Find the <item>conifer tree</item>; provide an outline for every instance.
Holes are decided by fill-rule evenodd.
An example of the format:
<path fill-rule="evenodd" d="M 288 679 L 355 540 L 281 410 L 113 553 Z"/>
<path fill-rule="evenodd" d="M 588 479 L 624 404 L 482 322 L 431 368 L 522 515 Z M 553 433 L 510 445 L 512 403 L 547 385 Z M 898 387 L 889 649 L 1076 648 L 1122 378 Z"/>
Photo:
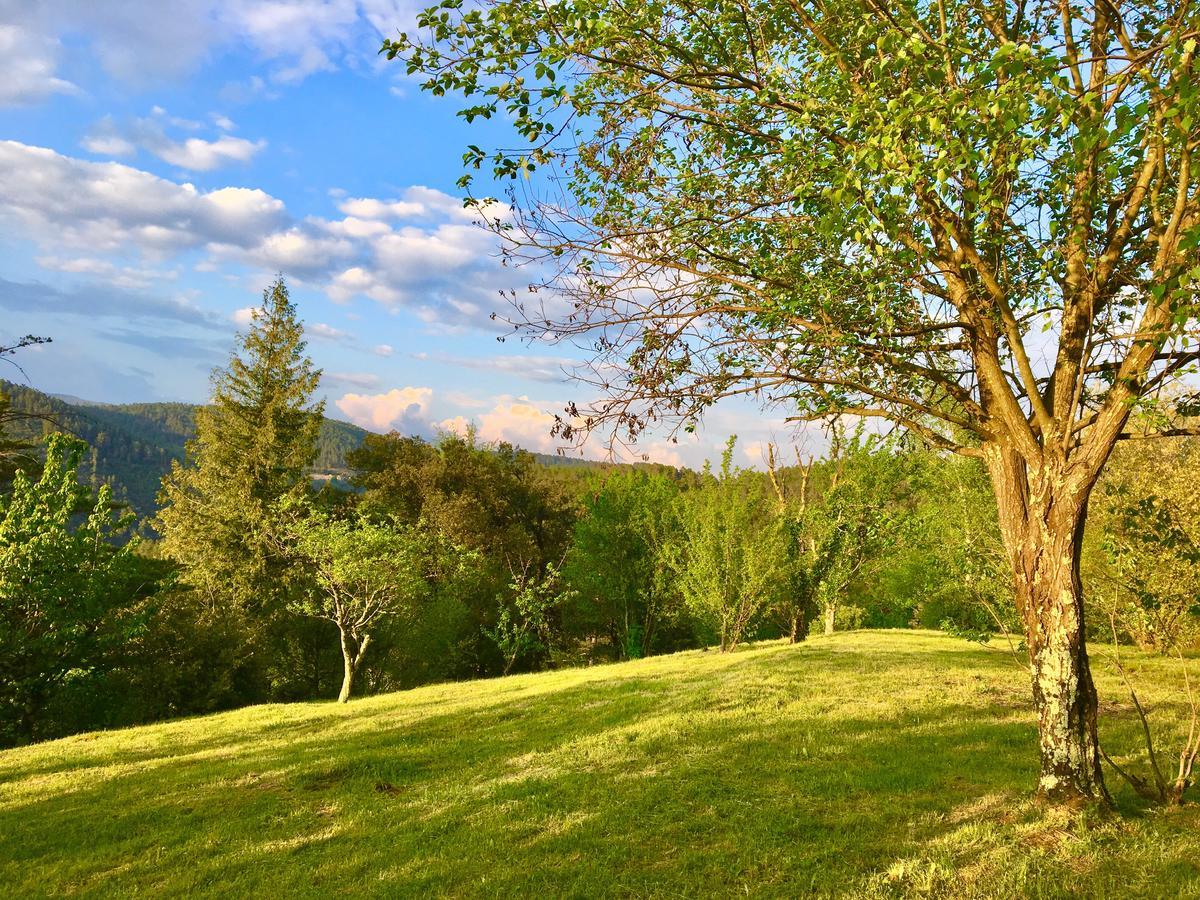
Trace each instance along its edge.
<path fill-rule="evenodd" d="M 212 608 L 237 619 L 245 626 L 250 653 L 261 647 L 285 599 L 287 563 L 272 548 L 270 533 L 272 510 L 280 499 L 307 490 L 306 469 L 314 461 L 324 404 L 311 402 L 321 374 L 306 355 L 302 326 L 281 276 L 264 293 L 262 308 L 255 309 L 249 330 L 241 336 L 227 368 L 214 371 L 211 404 L 197 412 L 196 436 L 189 444 L 186 464 L 175 464 L 163 484 L 156 527 L 162 536 L 164 551 L 181 565 L 186 583 L 203 595 Z"/>

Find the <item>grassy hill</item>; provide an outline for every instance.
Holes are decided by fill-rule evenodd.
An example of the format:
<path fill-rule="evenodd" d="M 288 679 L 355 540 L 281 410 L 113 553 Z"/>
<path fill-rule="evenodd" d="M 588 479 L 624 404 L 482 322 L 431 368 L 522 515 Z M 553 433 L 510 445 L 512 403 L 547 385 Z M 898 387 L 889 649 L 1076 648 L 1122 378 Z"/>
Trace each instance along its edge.
<path fill-rule="evenodd" d="M 1144 811 L 1124 789 L 1116 796 L 1126 815 L 1073 817 L 1032 802 L 1035 739 L 1025 674 L 1008 655 L 929 632 L 861 632 L 811 640 L 807 645 L 761 644 L 731 655 L 692 652 L 617 665 L 424 688 L 350 703 L 275 705 L 117 732 L 90 734 L 0 753 L 0 875 L 10 895 L 372 895 L 543 896 L 847 895 L 854 896 L 1200 896 L 1200 815 L 1193 806 L 1167 812 Z M 1136 750 L 1136 725 L 1113 672 L 1099 664 L 1106 746 L 1120 756 Z M 1161 717 L 1178 673 L 1175 662 L 1134 656 L 1147 699 Z"/>

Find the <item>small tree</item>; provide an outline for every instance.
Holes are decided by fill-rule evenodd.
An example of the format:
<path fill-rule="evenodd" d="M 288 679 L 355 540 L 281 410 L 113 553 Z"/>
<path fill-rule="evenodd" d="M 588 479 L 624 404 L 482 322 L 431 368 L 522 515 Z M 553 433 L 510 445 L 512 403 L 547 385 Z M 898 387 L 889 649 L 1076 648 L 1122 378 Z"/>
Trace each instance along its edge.
<path fill-rule="evenodd" d="M 677 581 L 685 604 L 696 618 L 717 630 L 721 652 L 733 651 L 758 617 L 776 598 L 786 558 L 785 533 L 753 473 L 740 473 L 731 463 L 736 439 L 731 437 L 725 448 L 719 473 L 699 488 L 680 495 L 677 505 L 677 537 L 674 545 L 668 545 L 666 559 Z"/>
<path fill-rule="evenodd" d="M 574 528 L 573 541 L 564 566 L 564 579 L 578 591 L 578 600 L 567 607 L 577 618 L 609 636 L 619 657 L 626 659 L 651 655 L 663 621 L 671 616 L 677 595 L 663 579 L 661 546 L 665 524 L 679 491 L 676 485 L 662 474 L 631 469 L 606 472 L 588 493 L 585 509 Z"/>
<path fill-rule="evenodd" d="M 485 628 L 484 633 L 495 643 L 503 658 L 502 674 L 508 675 L 520 657 L 547 653 L 552 632 L 551 614 L 573 598 L 574 590 L 562 588 L 559 569 L 551 564 L 542 572 L 533 572 L 529 566 L 515 576 L 510 586 L 510 596 L 499 596 L 499 611 L 496 624 L 493 628 Z"/>
<path fill-rule="evenodd" d="M 110 488 L 104 485 L 93 499 L 89 490 L 78 483 L 78 469 L 87 445 L 58 433 L 50 435 L 40 479 L 34 483 L 23 471 L 17 471 L 10 496 L 0 499 L 0 737 L 23 742 L 37 737 L 43 711 L 71 671 L 94 664 L 109 642 L 120 639 L 112 616 L 120 603 L 136 597 L 136 566 L 131 543 L 115 546 L 132 524 L 132 515 L 114 515 Z M 74 523 L 80 509 L 88 511 L 82 522 Z"/>
<path fill-rule="evenodd" d="M 313 586 L 290 604 L 291 610 L 331 622 L 337 627 L 344 668 L 343 682 L 337 701 L 347 702 L 376 627 L 384 620 L 412 614 L 428 591 L 425 579 L 430 537 L 418 527 L 375 523 L 363 518 L 338 520 L 303 503 L 287 504 L 288 523 L 282 531 L 281 544 L 292 557 L 300 561 L 312 575 Z"/>

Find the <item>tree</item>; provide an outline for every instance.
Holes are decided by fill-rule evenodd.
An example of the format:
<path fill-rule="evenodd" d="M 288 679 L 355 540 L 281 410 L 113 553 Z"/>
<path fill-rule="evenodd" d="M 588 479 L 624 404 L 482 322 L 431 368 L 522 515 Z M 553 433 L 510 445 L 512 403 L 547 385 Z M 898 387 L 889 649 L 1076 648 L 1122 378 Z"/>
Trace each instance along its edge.
<path fill-rule="evenodd" d="M 1195 485 L 1200 467 L 1200 443 L 1192 438 L 1178 438 L 1151 443 L 1131 442 L 1116 455 L 1102 482 L 1090 528 L 1095 533 L 1089 543 L 1090 555 L 1085 561 L 1085 582 L 1103 612 L 1107 612 L 1117 627 L 1141 646 L 1168 654 L 1195 635 L 1200 621 L 1200 493 Z M 1097 624 L 1109 628 L 1109 620 Z"/>
<path fill-rule="evenodd" d="M 1105 797 L 1097 738 L 1097 700 L 1087 656 L 1079 555 L 1089 496 L 1131 414 L 1200 358 L 1195 288 L 1200 221 L 1195 153 L 1200 116 L 1196 20 L 1189 6 L 1163 0 L 985 3 L 978 0 L 883 5 L 867 0 L 765 0 L 754 5 L 714 0 L 627 4 L 596 0 L 487 0 L 478 6 L 445 0 L 418 17 L 426 38 L 386 41 L 382 50 L 424 77 L 425 90 L 467 96 L 466 120 L 507 114 L 521 139 L 513 149 L 468 148 L 465 163 L 517 181 L 510 208 L 481 203 L 479 213 L 509 239 L 513 257 L 543 263 L 556 290 L 518 306 L 517 323 L 539 337 L 587 340 L 597 351 L 591 373 L 602 401 L 562 417 L 561 433 L 610 426 L 614 439 L 632 439 L 662 416 L 689 423 L 722 397 L 745 393 L 790 406 L 799 420 L 849 414 L 890 419 L 939 448 L 980 458 L 988 468 L 1030 658 L 1040 751 L 1039 793 L 1066 802 Z M 554 188 L 542 203 L 532 170 L 547 167 Z M 1158 433 L 1182 430 L 1165 420 Z"/>
<path fill-rule="evenodd" d="M 7 487 L 11 482 L 18 468 L 23 468 L 30 473 L 38 464 L 38 459 L 30 443 L 13 435 L 14 426 L 34 418 L 47 419 L 12 408 L 11 398 L 0 389 L 0 489 Z M 31 335 L 27 335 L 12 341 L 0 342 L 0 360 L 10 363 L 20 370 L 20 366 L 10 358 L 14 353 L 27 347 L 51 343 L 50 339 Z"/>
<path fill-rule="evenodd" d="M 591 627 L 609 638 L 619 659 L 638 658 L 652 654 L 664 621 L 671 617 L 677 596 L 664 570 L 662 548 L 673 504 L 679 492 L 676 484 L 662 474 L 629 468 L 602 473 L 588 492 L 585 510 L 575 524 L 572 543 L 564 565 L 564 579 L 576 590 L 577 602 L 569 605 L 573 627 Z"/>
<path fill-rule="evenodd" d="M 250 664 L 265 639 L 272 619 L 282 610 L 288 583 L 288 563 L 274 548 L 270 539 L 273 511 L 280 499 L 308 491 L 307 468 L 314 459 L 324 403 L 310 403 L 321 374 L 306 355 L 302 327 L 281 277 L 264 292 L 262 306 L 254 310 L 250 329 L 242 335 L 226 369 L 214 371 L 212 403 L 196 412 L 196 437 L 189 443 L 187 464 L 174 464 L 163 485 L 156 524 L 165 553 L 181 565 L 184 580 L 214 608 L 246 625 Z"/>
<path fill-rule="evenodd" d="M 337 628 L 344 667 L 338 702 L 347 702 L 376 627 L 385 619 L 412 615 L 427 591 L 425 580 L 425 561 L 431 536 L 420 527 L 374 523 L 366 519 L 335 519 L 302 502 L 284 504 L 282 516 L 287 520 L 281 531 L 280 546 L 311 572 L 314 587 L 290 603 L 293 611 L 332 622 Z"/>
<path fill-rule="evenodd" d="M 676 580 L 685 605 L 698 619 L 716 630 L 721 652 L 734 651 L 760 615 L 776 599 L 786 558 L 785 532 L 781 522 L 767 502 L 760 480 L 734 469 L 732 461 L 735 439 L 731 437 L 725 448 L 719 473 L 699 488 L 680 494 L 676 506 L 677 527 L 675 540 L 666 547 L 666 561 Z"/>
<path fill-rule="evenodd" d="M 0 499 L 0 740 L 23 742 L 39 736 L 45 709 L 71 673 L 94 665 L 106 648 L 122 640 L 121 605 L 139 597 L 131 542 L 119 547 L 114 544 L 128 532 L 133 517 L 114 515 L 110 489 L 104 485 L 95 496 L 78 482 L 78 469 L 87 445 L 60 434 L 52 434 L 47 443 L 45 464 L 37 482 L 18 470 L 9 497 Z M 80 508 L 87 510 L 83 522 L 73 522 Z"/>
<path fill-rule="evenodd" d="M 551 564 L 542 572 L 526 569 L 514 575 L 508 596 L 502 595 L 497 598 L 500 610 L 495 628 L 485 629 L 485 633 L 496 645 L 504 660 L 502 675 L 508 675 L 521 656 L 544 654 L 548 651 L 552 633 L 551 612 L 570 600 L 574 591 L 561 587 L 559 569 Z"/>

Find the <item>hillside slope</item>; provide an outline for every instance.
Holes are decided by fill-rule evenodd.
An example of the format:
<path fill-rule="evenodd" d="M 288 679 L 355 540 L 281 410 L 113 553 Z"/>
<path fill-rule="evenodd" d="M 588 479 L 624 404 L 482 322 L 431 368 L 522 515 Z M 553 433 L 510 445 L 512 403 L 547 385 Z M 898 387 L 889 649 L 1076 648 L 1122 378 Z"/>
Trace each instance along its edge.
<path fill-rule="evenodd" d="M 86 735 L 0 753 L 0 876 L 11 894 L 271 896 L 593 896 L 698 895 L 1151 896 L 1200 896 L 1200 819 L 1195 808 L 1143 815 L 1119 792 L 1126 819 L 1089 816 L 1083 825 L 1026 799 L 1035 777 L 1034 738 L 1024 673 L 1008 655 L 932 633 L 863 632 L 815 639 L 806 645 L 762 644 L 731 655 L 693 652 L 617 665 L 419 689 L 350 703 L 277 705 L 117 732 Z M 1110 709 L 1103 734 L 1111 753 L 1133 753 L 1138 737 L 1123 703 Z M 1149 702 L 1159 708 L 1175 676 L 1171 662 L 1137 657 Z M 1122 695 L 1111 672 L 1100 672 L 1101 694 L 1109 701 Z"/>
<path fill-rule="evenodd" d="M 183 459 L 186 442 L 194 436 L 196 405 L 177 403 L 108 404 L 53 396 L 23 386 L 0 380 L 0 390 L 12 398 L 14 410 L 31 415 L 14 433 L 17 438 L 37 441 L 49 430 L 65 430 L 85 440 L 93 450 L 80 474 L 91 480 L 93 464 L 97 480 L 113 485 L 115 497 L 129 503 L 142 516 L 153 513 L 162 478 L 170 469 L 172 462 Z M 322 423 L 314 469 L 315 473 L 336 474 L 346 472 L 346 453 L 360 446 L 367 431 L 351 424 L 327 418 Z"/>

